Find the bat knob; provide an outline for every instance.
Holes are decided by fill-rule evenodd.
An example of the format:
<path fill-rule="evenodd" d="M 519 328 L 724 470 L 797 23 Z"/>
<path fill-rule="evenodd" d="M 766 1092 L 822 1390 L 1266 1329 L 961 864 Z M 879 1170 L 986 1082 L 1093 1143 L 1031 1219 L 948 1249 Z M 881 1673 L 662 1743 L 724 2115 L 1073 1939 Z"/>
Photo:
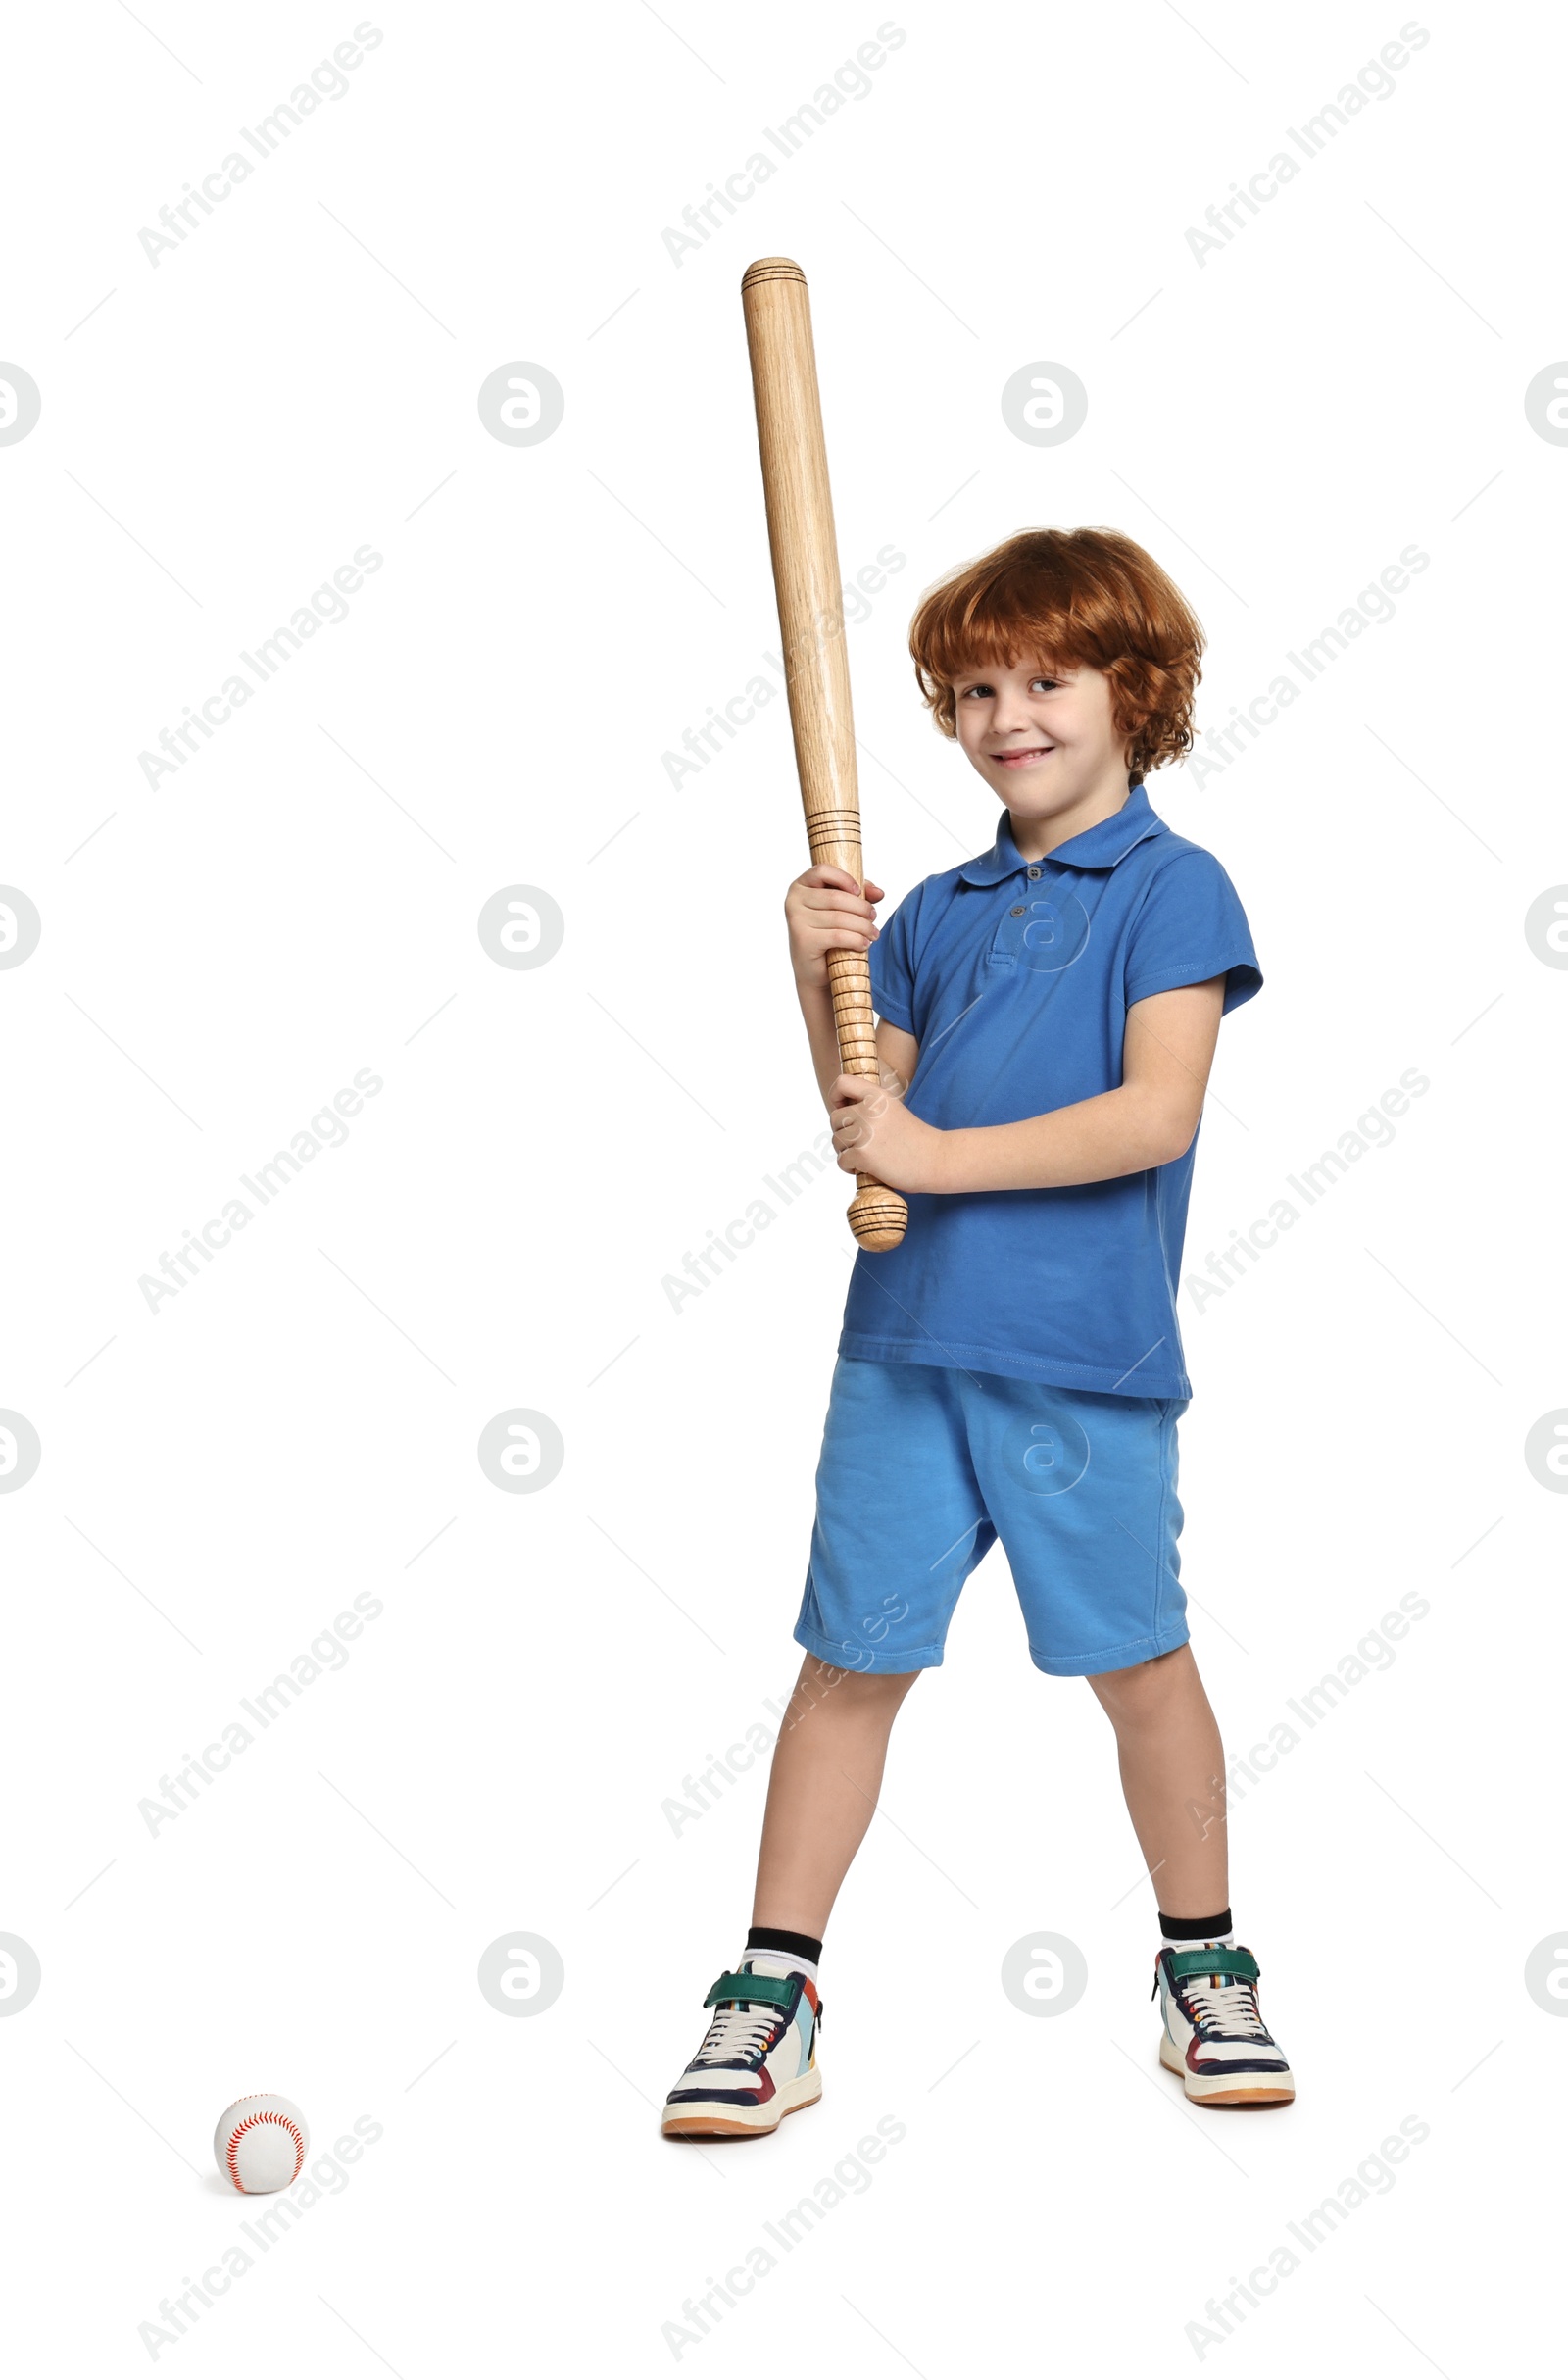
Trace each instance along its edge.
<path fill-rule="evenodd" d="M 858 1246 L 870 1253 L 886 1252 L 900 1245 L 906 1233 L 908 1217 L 906 1205 L 902 1195 L 864 1177 L 848 1211 L 848 1218 Z"/>

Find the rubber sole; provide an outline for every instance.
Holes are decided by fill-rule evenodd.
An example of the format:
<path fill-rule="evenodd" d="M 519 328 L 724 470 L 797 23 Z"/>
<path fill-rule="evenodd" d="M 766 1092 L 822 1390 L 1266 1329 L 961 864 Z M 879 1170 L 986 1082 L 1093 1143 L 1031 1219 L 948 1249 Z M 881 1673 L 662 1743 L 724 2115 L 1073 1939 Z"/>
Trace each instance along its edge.
<path fill-rule="evenodd" d="M 813 2068 L 778 2093 L 768 2107 L 773 2120 L 760 2123 L 738 2118 L 721 2104 L 691 2103 L 666 2115 L 662 2122 L 662 2137 L 675 2139 L 739 2138 L 765 2137 L 776 2131 L 784 2117 L 815 2104 L 822 2095 L 821 2077 Z"/>
<path fill-rule="evenodd" d="M 1166 2034 L 1160 2041 L 1159 2057 L 1162 2066 L 1182 2079 L 1186 2097 L 1192 2105 L 1210 2107 L 1283 2107 L 1293 2103 L 1295 2096 L 1294 2081 L 1215 2090 L 1194 2090 L 1192 2077 Z"/>

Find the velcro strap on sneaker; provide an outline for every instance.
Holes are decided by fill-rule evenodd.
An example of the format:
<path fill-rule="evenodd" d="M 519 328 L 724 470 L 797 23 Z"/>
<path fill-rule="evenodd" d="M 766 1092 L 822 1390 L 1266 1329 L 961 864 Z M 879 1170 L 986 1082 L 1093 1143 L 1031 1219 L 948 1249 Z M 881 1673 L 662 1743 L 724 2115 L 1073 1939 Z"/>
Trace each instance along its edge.
<path fill-rule="evenodd" d="M 763 2004 L 782 2008 L 791 2003 L 795 1990 L 795 1978 L 760 1974 L 727 1972 L 720 1975 L 709 1992 L 704 2003 L 705 2008 L 727 2002 Z"/>
<path fill-rule="evenodd" d="M 1171 1975 L 1177 1983 L 1198 1975 L 1220 1976 L 1250 1982 L 1256 1981 L 1261 1971 L 1255 1959 L 1246 1948 L 1229 1950 L 1214 1946 L 1173 1952 L 1170 1956 Z"/>

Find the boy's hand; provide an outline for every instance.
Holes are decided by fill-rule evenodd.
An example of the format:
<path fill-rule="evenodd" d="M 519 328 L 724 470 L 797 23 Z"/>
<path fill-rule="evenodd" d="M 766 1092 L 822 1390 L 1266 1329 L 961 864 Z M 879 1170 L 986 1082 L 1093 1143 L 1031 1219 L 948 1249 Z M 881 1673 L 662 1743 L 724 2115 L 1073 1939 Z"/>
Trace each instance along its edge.
<path fill-rule="evenodd" d="M 866 951 L 878 934 L 873 908 L 884 896 L 881 888 L 867 879 L 864 896 L 847 870 L 814 865 L 790 885 L 785 902 L 792 968 L 798 981 L 824 990 L 828 989 L 827 954 L 836 949 Z"/>
<path fill-rule="evenodd" d="M 913 1116 L 904 1105 L 896 1078 L 885 1068 L 883 1080 L 840 1074 L 831 1088 L 830 1111 L 838 1166 L 846 1172 L 867 1171 L 886 1187 L 904 1192 L 940 1192 L 945 1186 L 943 1162 L 948 1135 Z"/>

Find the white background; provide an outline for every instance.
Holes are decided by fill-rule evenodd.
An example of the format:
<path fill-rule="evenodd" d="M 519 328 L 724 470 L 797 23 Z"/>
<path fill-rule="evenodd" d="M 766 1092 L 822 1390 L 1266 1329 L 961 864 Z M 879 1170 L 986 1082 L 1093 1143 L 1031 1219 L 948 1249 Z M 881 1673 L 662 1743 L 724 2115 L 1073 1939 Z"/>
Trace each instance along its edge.
<path fill-rule="evenodd" d="M 218 2112 L 245 2090 L 288 2093 L 324 2150 L 368 2114 L 381 2140 L 156 2361 L 183 2373 L 760 2370 L 1186 2369 L 1194 2323 L 1409 2115 L 1431 2128 L 1396 2176 L 1202 2359 L 1231 2371 L 1480 2374 L 1518 2355 L 1548 2252 L 1567 2029 L 1526 1993 L 1526 1956 L 1565 1920 L 1556 1838 L 1564 1507 L 1526 1468 L 1526 1431 L 1565 1404 L 1557 1113 L 1565 977 L 1526 944 L 1526 910 L 1567 875 L 1554 734 L 1564 453 L 1526 421 L 1525 387 L 1562 353 L 1557 32 L 1527 9 L 870 7 L 387 8 L 348 86 L 155 266 L 137 236 L 354 31 L 355 12 L 103 3 L 12 25 L 2 171 L 13 236 L 1 351 L 42 389 L 38 427 L 0 455 L 7 531 L 4 875 L 42 915 L 37 953 L 1 978 L 11 1134 L 1 1402 L 41 1433 L 38 1473 L 1 1505 L 8 1862 L 0 1921 L 42 1960 L 39 1996 L 2 2025 L 10 2351 L 22 2369 L 143 2370 L 157 2307 L 242 2237 L 209 2152 Z M 1153 778 L 1155 810 L 1221 857 L 1247 904 L 1267 984 L 1222 1032 L 1189 1230 L 1197 1269 L 1412 1066 L 1431 1090 L 1239 1285 L 1183 1320 L 1196 1397 L 1183 1430 L 1184 1582 L 1228 1750 L 1243 1755 L 1406 1593 L 1430 1612 L 1233 1810 L 1234 1904 L 1301 2096 L 1276 2117 L 1197 2116 L 1155 2063 L 1152 1906 L 1091 1695 L 1032 1671 L 1001 1555 L 978 1574 L 895 1736 L 884 1807 L 830 1929 L 822 2106 L 766 2143 L 711 2155 L 660 2142 L 654 2109 L 700 2036 L 702 1993 L 742 1943 L 764 1767 L 677 1834 L 661 1806 L 788 1691 L 816 1448 L 849 1261 L 844 1183 L 826 1175 L 678 1314 L 661 1284 L 821 1128 L 785 964 L 780 899 L 805 851 L 782 701 L 675 789 L 661 757 L 753 677 L 776 637 L 738 290 L 748 261 L 781 252 L 810 276 L 845 573 L 892 545 L 906 561 L 851 634 L 868 865 L 893 895 L 992 839 L 992 801 L 919 708 L 903 640 L 920 589 L 1021 525 L 1111 523 L 1173 570 L 1210 635 L 1198 722 L 1212 732 L 1413 543 L 1430 567 L 1228 769 Z M 137 1284 L 365 1067 L 384 1083 L 349 1130 L 156 1314 Z M 156 1834 L 137 1808 L 362 1593 L 384 1605 L 351 1653 Z M 385 559 L 349 607 L 156 788 L 137 761 L 366 543 Z M 907 37 L 769 182 L 677 265 L 662 238 L 884 23 Z M 1431 38 L 1258 217 L 1200 266 L 1185 236 L 1400 32 Z M 695 2344 L 662 2333 L 885 2115 L 907 2128 L 871 2176 Z M 567 1451 L 548 1490 L 503 1495 L 475 1460 L 484 1423 L 514 1407 L 548 1413 Z M 1090 391 L 1084 429 L 1049 450 L 1010 433 L 1001 387 L 1032 360 L 1068 364 Z M 545 365 L 566 392 L 560 430 L 524 449 L 486 434 L 477 389 L 508 361 Z M 1003 1954 L 1039 1928 L 1083 1948 L 1089 1991 L 1047 2022 L 1003 1996 Z M 505 969 L 479 944 L 482 903 L 512 884 L 547 889 L 567 922 L 548 967 Z M 558 1947 L 566 1988 L 525 2022 L 480 1997 L 479 1954 L 515 1928 Z"/>

